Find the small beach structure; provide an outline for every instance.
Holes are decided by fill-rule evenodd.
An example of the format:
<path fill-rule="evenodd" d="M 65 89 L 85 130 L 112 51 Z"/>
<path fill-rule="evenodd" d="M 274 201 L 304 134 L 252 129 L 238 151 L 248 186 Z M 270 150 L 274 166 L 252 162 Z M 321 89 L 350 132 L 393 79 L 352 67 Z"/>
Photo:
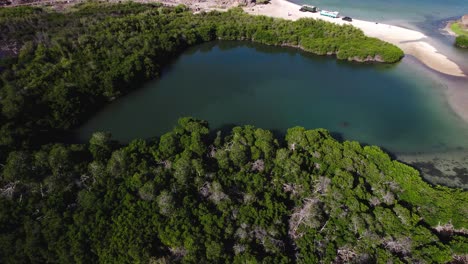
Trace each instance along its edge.
<path fill-rule="evenodd" d="M 320 15 L 325 16 L 331 17 L 334 18 L 338 18 L 339 16 L 339 12 L 335 11 L 333 11 L 321 10 L 320 13 Z"/>
<path fill-rule="evenodd" d="M 305 11 L 316 13 L 314 12 L 318 12 L 318 8 L 314 6 L 304 5 L 299 9 L 299 10 L 303 12 L 307 12 Z"/>

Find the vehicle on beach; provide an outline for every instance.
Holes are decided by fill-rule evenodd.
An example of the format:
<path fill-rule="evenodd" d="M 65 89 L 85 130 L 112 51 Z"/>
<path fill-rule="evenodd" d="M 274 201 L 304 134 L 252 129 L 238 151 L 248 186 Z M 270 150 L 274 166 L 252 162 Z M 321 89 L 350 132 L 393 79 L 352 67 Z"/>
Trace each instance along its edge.
<path fill-rule="evenodd" d="M 314 12 L 312 13 L 318 12 L 318 7 L 306 5 L 303 5 L 299 10 L 303 12 Z"/>
<path fill-rule="evenodd" d="M 339 16 L 339 12 L 335 11 L 333 11 L 321 10 L 320 13 L 320 15 L 326 16 L 334 18 L 338 18 Z"/>
<path fill-rule="evenodd" d="M 352 22 L 352 18 L 347 16 L 345 17 L 343 17 L 342 20 L 350 22 Z"/>

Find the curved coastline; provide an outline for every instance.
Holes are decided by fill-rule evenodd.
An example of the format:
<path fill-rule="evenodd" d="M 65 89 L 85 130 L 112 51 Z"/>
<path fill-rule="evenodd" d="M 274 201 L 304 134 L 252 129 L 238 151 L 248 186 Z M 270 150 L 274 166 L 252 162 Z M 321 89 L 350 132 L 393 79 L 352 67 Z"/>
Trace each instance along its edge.
<path fill-rule="evenodd" d="M 410 55 L 415 58 L 425 66 L 430 69 L 449 77 L 465 81 L 467 76 L 460 67 L 446 56 L 438 51 L 435 47 L 428 43 L 426 35 L 418 31 L 392 25 L 366 21 L 355 19 L 350 23 L 342 20 L 322 16 L 318 13 L 304 12 L 299 11 L 300 6 L 286 0 L 271 0 L 270 4 L 243 8 L 248 13 L 254 15 L 262 15 L 292 20 L 295 20 L 306 17 L 323 20 L 339 24 L 351 24 L 360 29 L 368 36 L 377 38 L 386 41 L 395 45 L 402 49 L 406 55 Z M 445 93 L 449 104 L 452 109 L 463 121 L 468 123 L 468 104 L 465 103 L 468 98 L 468 90 L 459 85 L 452 87 L 446 87 Z"/>
<path fill-rule="evenodd" d="M 295 20 L 306 17 L 310 18 L 319 19 L 338 24 L 350 24 L 362 30 L 367 36 L 377 38 L 393 44 L 397 46 L 403 50 L 405 54 L 411 55 L 415 57 L 428 67 L 436 71 L 447 75 L 459 77 L 467 77 L 459 66 L 444 55 L 439 53 L 437 49 L 424 40 L 427 36 L 420 32 L 396 26 L 354 19 L 351 23 L 342 20 L 322 16 L 318 13 L 304 12 L 299 11 L 300 6 L 291 2 L 284 0 L 272 0 L 268 5 L 257 5 L 253 7 L 248 7 L 244 8 L 247 13 L 254 15 L 262 15 L 281 18 L 291 20 Z"/>
<path fill-rule="evenodd" d="M 404 53 L 415 57 L 428 67 L 436 71 L 447 75 L 459 77 L 466 77 L 465 73 L 457 64 L 441 53 L 433 46 L 426 41 L 427 36 L 418 31 L 392 25 L 355 19 L 354 18 L 352 23 L 338 19 L 322 16 L 318 13 L 304 12 L 299 11 L 301 6 L 286 0 L 271 0 L 267 5 L 258 5 L 243 8 L 248 13 L 254 15 L 261 15 L 286 19 L 291 20 L 295 20 L 306 17 L 322 20 L 338 24 L 350 24 L 362 30 L 366 36 L 377 38 L 395 45 L 402 49 Z M 202 10 L 208 11 L 212 10 L 225 11 L 226 9 L 209 5 L 210 1 L 203 3 L 194 3 L 183 1 L 180 2 L 193 7 L 198 12 Z M 155 0 L 155 2 L 160 2 L 166 5 L 174 6 L 181 3 L 172 0 Z M 142 2 L 146 3 L 151 1 L 133 0 L 136 2 Z M 39 2 L 34 4 L 40 5 L 41 3 Z M 33 4 L 23 4 L 27 6 Z M 464 118 L 468 121 L 468 117 Z M 43 2 L 45 4 L 49 2 Z"/>

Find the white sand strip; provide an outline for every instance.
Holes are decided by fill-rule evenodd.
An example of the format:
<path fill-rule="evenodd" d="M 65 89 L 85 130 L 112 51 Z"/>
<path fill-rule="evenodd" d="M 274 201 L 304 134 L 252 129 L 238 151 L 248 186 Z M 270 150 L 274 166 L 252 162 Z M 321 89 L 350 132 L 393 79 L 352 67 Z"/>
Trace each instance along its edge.
<path fill-rule="evenodd" d="M 391 25 L 353 19 L 353 23 L 344 21 L 340 18 L 331 18 L 323 16 L 318 13 L 304 12 L 299 11 L 300 6 L 285 0 L 271 0 L 271 3 L 266 5 L 259 5 L 252 7 L 246 7 L 245 11 L 250 14 L 257 15 L 262 15 L 292 20 L 296 20 L 300 18 L 307 17 L 324 20 L 338 24 L 350 24 L 362 30 L 367 36 L 377 38 L 386 41 L 395 45 L 402 49 L 405 53 L 415 57 L 428 67 L 436 71 L 449 75 L 463 77 L 465 75 L 459 66 L 442 54 L 438 52 L 436 48 L 423 40 L 427 37 L 422 33 L 417 31 Z"/>

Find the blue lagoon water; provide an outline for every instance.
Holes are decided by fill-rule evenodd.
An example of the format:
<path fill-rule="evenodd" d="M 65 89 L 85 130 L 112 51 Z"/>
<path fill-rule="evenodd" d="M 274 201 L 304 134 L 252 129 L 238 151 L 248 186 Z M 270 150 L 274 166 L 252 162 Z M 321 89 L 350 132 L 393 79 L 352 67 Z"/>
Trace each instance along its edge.
<path fill-rule="evenodd" d="M 397 65 L 366 65 L 337 61 L 333 58 L 315 56 L 292 49 L 269 47 L 241 42 L 207 43 L 190 49 L 180 56 L 164 73 L 161 79 L 150 82 L 146 86 L 111 104 L 95 116 L 78 131 L 80 138 L 87 141 L 94 130 L 110 131 L 116 139 L 123 141 L 157 136 L 171 130 L 180 116 L 192 116 L 209 121 L 212 129 L 221 129 L 234 125 L 249 124 L 283 133 L 291 126 L 303 126 L 310 129 L 321 127 L 328 129 L 343 138 L 381 146 L 405 161 L 418 166 L 429 181 L 468 189 L 468 125 L 453 112 L 447 101 L 446 93 L 453 89 L 468 89 L 468 79 L 451 77 L 433 71 L 412 57 L 406 57 Z M 424 39 L 457 64 L 468 74 L 468 51 L 453 47 L 454 37 L 447 35 L 443 30 L 447 21 L 456 19 L 468 12 L 468 0 L 357 0 L 353 1 L 335 0 L 292 0 L 298 4 L 308 4 L 339 11 L 347 16 L 405 27 L 423 32 L 428 37 Z"/>
<path fill-rule="evenodd" d="M 118 139 L 123 141 L 160 135 L 172 129 L 180 116 L 191 116 L 207 120 L 214 130 L 233 124 L 248 124 L 285 133 L 288 127 L 301 126 L 308 128 L 325 128 L 337 133 L 348 139 L 382 146 L 394 152 L 440 151 L 468 146 L 468 136 L 466 125 L 448 108 L 437 78 L 428 78 L 417 68 L 408 63 L 397 65 L 364 65 L 337 61 L 333 58 L 309 55 L 296 50 L 258 45 L 242 42 L 220 42 L 205 44 L 188 50 L 170 66 L 160 79 L 149 83 L 143 88 L 115 102 L 91 119 L 81 130 L 82 137 L 87 139 L 93 131 L 100 130 L 109 131 Z"/>

